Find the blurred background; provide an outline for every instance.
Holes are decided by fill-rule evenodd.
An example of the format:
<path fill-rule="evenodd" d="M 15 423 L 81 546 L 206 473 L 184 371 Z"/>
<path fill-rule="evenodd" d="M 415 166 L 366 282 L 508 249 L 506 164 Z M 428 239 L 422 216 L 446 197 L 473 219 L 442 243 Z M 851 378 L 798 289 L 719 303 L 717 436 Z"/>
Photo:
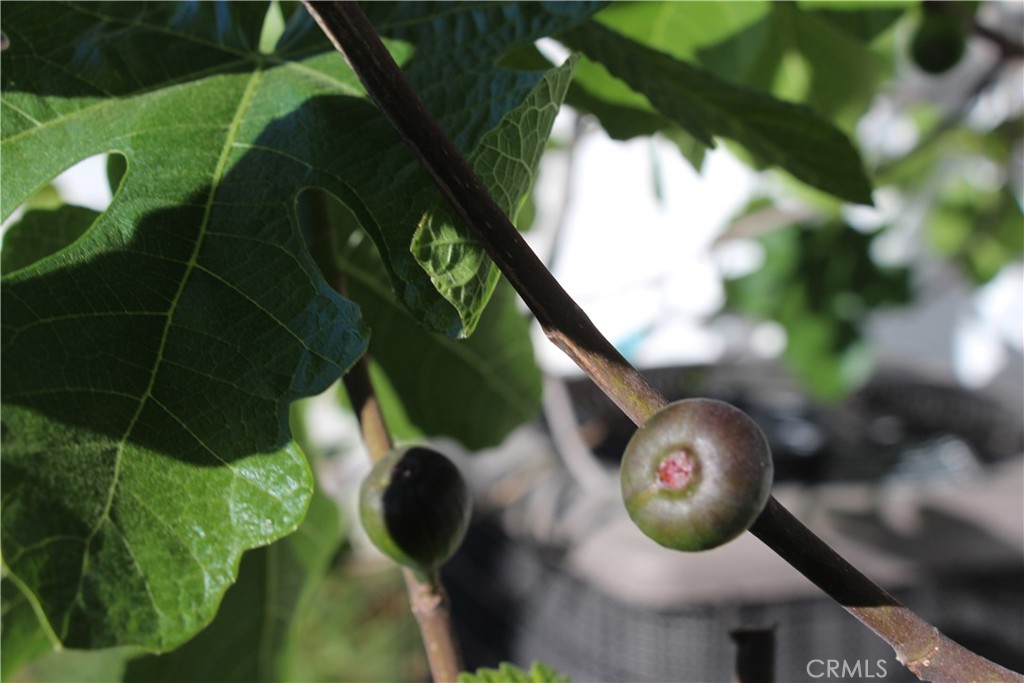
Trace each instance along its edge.
<path fill-rule="evenodd" d="M 530 201 L 519 215 L 528 240 L 595 323 L 669 397 L 710 396 L 735 402 L 759 422 L 774 447 L 777 498 L 864 572 L 959 642 L 1010 668 L 1024 669 L 1024 362 L 1024 224 L 1021 212 L 1024 177 L 1024 4 L 1017 2 L 961 3 L 974 13 L 975 28 L 959 42 L 921 45 L 928 10 L 917 3 L 893 3 L 889 18 L 823 43 L 817 18 L 788 18 L 790 33 L 780 38 L 779 9 L 763 6 L 714 43 L 688 36 L 700 64 L 789 100 L 812 103 L 857 140 L 876 185 L 874 208 L 838 204 L 774 172 L 752 169 L 729 144 L 699 155 L 670 133 L 628 139 L 586 109 L 563 106 Z M 546 377 L 543 415 L 492 450 L 472 454 L 453 441 L 437 443 L 461 465 L 475 492 L 476 520 L 464 547 L 444 572 L 468 666 L 541 660 L 579 681 L 728 681 L 735 653 L 734 630 L 768 630 L 774 634 L 777 680 L 807 680 L 810 659 L 887 661 L 885 681 L 910 680 L 884 644 L 749 535 L 712 552 L 684 556 L 655 546 L 630 525 L 618 495 L 617 465 L 633 427 L 536 328 L 535 356 Z M 398 572 L 367 544 L 355 520 L 353 497 L 367 465 L 354 421 L 334 390 L 296 406 L 297 432 L 306 451 L 315 455 L 322 487 L 341 503 L 349 540 L 300 616 L 295 681 L 417 681 L 429 676 Z M 123 663 L 99 654 L 59 653 L 32 664 L 16 680 L 113 680 Z M 96 156 L 54 180 L 51 199 L 102 210 L 110 200 L 105 159 Z M 556 63 L 567 53 L 547 40 L 536 47 Z"/>

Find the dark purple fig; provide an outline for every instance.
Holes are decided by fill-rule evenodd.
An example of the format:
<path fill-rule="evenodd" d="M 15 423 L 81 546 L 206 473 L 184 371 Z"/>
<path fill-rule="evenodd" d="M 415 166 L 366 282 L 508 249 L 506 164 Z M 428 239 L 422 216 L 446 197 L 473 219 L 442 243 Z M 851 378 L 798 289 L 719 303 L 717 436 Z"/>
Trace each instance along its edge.
<path fill-rule="evenodd" d="M 359 511 L 363 526 L 375 546 L 399 564 L 430 574 L 454 554 L 464 538 L 471 516 L 471 499 L 467 485 L 457 467 L 444 455 L 424 447 L 414 446 L 394 449 L 376 464 L 361 485 Z"/>
<path fill-rule="evenodd" d="M 633 522 L 651 539 L 668 548 L 687 551 L 705 550 L 724 544 L 748 529 L 764 507 L 769 497 L 773 478 L 773 464 L 767 439 L 754 421 L 743 412 L 727 403 L 709 399 L 687 399 L 670 404 L 656 414 L 634 434 L 624 453 L 620 477 L 625 505 Z"/>

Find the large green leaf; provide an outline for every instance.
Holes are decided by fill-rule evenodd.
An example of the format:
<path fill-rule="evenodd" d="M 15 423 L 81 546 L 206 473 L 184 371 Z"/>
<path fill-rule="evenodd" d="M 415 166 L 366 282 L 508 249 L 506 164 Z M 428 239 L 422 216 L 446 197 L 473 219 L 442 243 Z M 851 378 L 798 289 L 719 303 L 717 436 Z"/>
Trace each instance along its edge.
<path fill-rule="evenodd" d="M 415 226 L 438 201 L 435 189 L 300 6 L 295 9 L 274 55 L 257 49 L 265 6 L 256 4 L 22 3 L 5 10 L 2 27 L 11 44 L 2 54 L 3 215 L 60 172 L 83 158 L 108 151 L 124 155 L 127 171 L 110 206 L 75 243 L 5 277 L 3 289 L 3 551 L 6 564 L 38 599 L 51 626 L 67 646 L 94 647 L 133 642 L 154 650 L 172 649 L 210 621 L 245 549 L 268 543 L 297 527 L 309 500 L 312 481 L 302 455 L 288 442 L 287 407 L 292 400 L 324 389 L 361 354 L 366 345 L 356 309 L 326 286 L 310 260 L 295 225 L 294 200 L 305 187 L 322 187 L 344 200 L 380 247 L 400 298 L 415 318 L 454 336 L 464 330 L 460 313 L 439 295 L 408 249 Z M 406 6 L 401 2 L 380 21 L 417 47 L 409 69 L 430 106 L 465 149 L 472 149 L 544 76 L 494 68 L 502 51 L 573 25 L 595 9 L 595 5 Z M 393 43 L 396 58 L 407 61 L 410 49 Z"/>
<path fill-rule="evenodd" d="M 903 14 L 902 9 L 864 4 L 857 10 L 839 10 L 823 9 L 808 11 L 790 3 L 770 3 L 770 10 L 761 21 L 723 41 L 698 51 L 698 61 L 725 78 L 807 103 L 820 113 L 839 123 L 846 130 L 851 130 L 870 104 L 880 80 L 892 66 L 891 49 L 884 52 L 873 49 L 871 42 Z M 790 83 L 805 71 L 806 75 L 800 91 L 794 91 Z"/>
<path fill-rule="evenodd" d="M 192 681 L 207 681 L 253 683 L 288 680 L 295 645 L 293 631 L 296 613 L 302 608 L 324 573 L 341 540 L 339 510 L 327 496 L 318 491 L 313 497 L 307 516 L 296 532 L 268 546 L 249 551 L 242 558 L 237 582 L 228 590 L 215 620 L 197 636 L 173 652 L 162 655 L 147 655 L 129 662 L 123 680 L 150 683 Z"/>
<path fill-rule="evenodd" d="M 5 563 L 38 601 L 51 628 L 67 646 L 90 647 L 132 643 L 158 650 L 176 646 L 212 618 L 223 592 L 233 580 L 241 553 L 295 529 L 305 513 L 313 483 L 307 464 L 289 441 L 286 410 L 291 400 L 324 389 L 363 352 L 365 345 L 356 307 L 342 300 L 320 280 L 289 215 L 287 200 L 296 191 L 264 169 L 275 154 L 260 143 L 287 109 L 309 98 L 303 87 L 291 88 L 285 73 L 246 55 L 265 8 L 246 5 L 223 9 L 160 4 L 59 6 L 45 3 L 14 6 L 3 17 L 11 46 L 3 55 L 3 208 L 6 213 L 61 169 L 98 152 L 119 150 L 130 168 L 108 210 L 75 243 L 5 277 L 3 284 L 3 553 Z"/>
<path fill-rule="evenodd" d="M 600 90 L 614 92 L 613 97 L 624 104 L 642 108 L 647 101 L 663 115 L 673 120 L 705 145 L 713 146 L 713 137 L 725 137 L 740 143 L 762 162 L 779 166 L 803 182 L 849 201 L 871 204 L 871 188 L 858 153 L 847 137 L 830 123 L 807 107 L 778 100 L 765 94 L 724 81 L 709 71 L 674 58 L 669 54 L 651 49 L 595 22 L 590 22 L 560 36 L 563 41 L 609 71 Z M 636 92 L 629 98 L 620 92 L 627 86 Z M 621 79 L 621 83 L 614 86 L 614 79 Z"/>

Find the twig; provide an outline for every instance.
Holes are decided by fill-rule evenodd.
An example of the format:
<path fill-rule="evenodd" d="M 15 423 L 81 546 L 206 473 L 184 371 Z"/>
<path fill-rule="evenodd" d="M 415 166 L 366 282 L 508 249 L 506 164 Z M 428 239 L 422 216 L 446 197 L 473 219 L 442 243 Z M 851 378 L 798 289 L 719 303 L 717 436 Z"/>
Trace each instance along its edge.
<path fill-rule="evenodd" d="M 336 47 L 342 53 L 378 107 L 425 167 L 451 206 L 475 235 L 536 317 L 546 333 L 639 426 L 668 402 L 618 353 L 536 257 L 448 137 L 426 109 L 356 2 L 321 2 L 304 0 L 304 4 Z M 750 531 L 889 643 L 902 663 L 920 676 L 923 670 L 934 683 L 974 680 L 1024 680 L 1022 676 L 1013 673 L 958 646 L 857 571 L 772 498 Z"/>
<path fill-rule="evenodd" d="M 1000 50 L 1005 58 L 1019 58 L 1024 57 L 1024 45 L 997 31 L 981 24 L 975 20 L 972 20 L 972 27 L 975 33 L 995 44 Z"/>
<path fill-rule="evenodd" d="M 436 572 L 430 575 L 419 574 L 404 567 L 402 571 L 409 598 L 411 610 L 417 621 L 433 678 L 436 683 L 453 683 L 462 669 L 461 658 L 450 620 L 450 610 L 446 592 Z M 343 381 L 354 410 L 359 420 L 364 440 L 373 462 L 380 460 L 390 451 L 392 444 L 369 373 L 367 359 L 364 355 L 344 377 Z"/>
<path fill-rule="evenodd" d="M 410 608 L 418 624 L 433 679 L 437 683 L 454 683 L 463 667 L 457 641 L 451 624 L 448 598 L 436 571 L 428 576 L 403 567 L 402 572 L 410 603 Z M 368 358 L 364 354 L 343 378 L 344 386 L 360 425 L 363 440 L 372 461 L 377 462 L 389 453 L 394 446 L 369 374 Z M 337 252 L 327 214 L 321 202 L 316 202 L 311 209 L 313 229 L 309 246 L 314 259 L 331 287 L 344 296 L 346 292 L 344 273 L 338 267 L 336 257 Z"/>

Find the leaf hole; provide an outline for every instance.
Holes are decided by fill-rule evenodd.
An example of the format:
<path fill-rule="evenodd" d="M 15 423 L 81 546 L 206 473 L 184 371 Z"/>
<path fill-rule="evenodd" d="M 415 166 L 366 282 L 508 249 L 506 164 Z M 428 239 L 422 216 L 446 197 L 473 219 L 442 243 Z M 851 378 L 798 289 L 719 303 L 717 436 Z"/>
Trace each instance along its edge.
<path fill-rule="evenodd" d="M 84 233 L 96 217 L 108 208 L 126 172 L 127 162 L 123 155 L 114 153 L 90 156 L 68 168 L 44 185 L 13 211 L 2 226 L 2 259 L 0 269 L 5 273 L 22 268 L 69 245 Z"/>
<path fill-rule="evenodd" d="M 125 173 L 127 162 L 123 155 L 116 153 L 102 153 L 84 159 L 63 171 L 31 195 L 27 200 L 17 207 L 3 223 L 3 232 L 19 221 L 26 211 L 37 209 L 54 209 L 64 204 L 84 207 L 101 213 L 107 209 Z M 117 176 L 111 175 L 112 166 Z"/>

